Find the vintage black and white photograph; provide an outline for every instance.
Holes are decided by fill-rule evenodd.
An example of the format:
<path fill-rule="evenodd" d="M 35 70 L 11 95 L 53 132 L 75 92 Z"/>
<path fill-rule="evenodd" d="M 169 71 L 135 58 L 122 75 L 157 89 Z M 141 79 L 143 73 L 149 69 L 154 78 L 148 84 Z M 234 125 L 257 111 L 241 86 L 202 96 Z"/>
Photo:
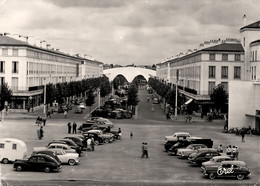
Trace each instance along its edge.
<path fill-rule="evenodd" d="M 0 0 L 0 174 L 1 186 L 129 186 L 260 186 L 260 0 L 57 0 Z"/>

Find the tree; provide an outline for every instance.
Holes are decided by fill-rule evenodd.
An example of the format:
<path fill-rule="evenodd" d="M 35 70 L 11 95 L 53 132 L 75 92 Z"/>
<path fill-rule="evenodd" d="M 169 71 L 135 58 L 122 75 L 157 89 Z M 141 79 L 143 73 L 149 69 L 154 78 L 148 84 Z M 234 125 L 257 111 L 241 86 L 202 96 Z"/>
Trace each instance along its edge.
<path fill-rule="evenodd" d="M 227 104 L 226 104 L 228 101 L 228 95 L 226 91 L 225 92 L 224 87 L 222 84 L 218 84 L 220 85 L 216 85 L 218 86 L 212 90 L 214 91 L 210 94 L 211 101 L 213 102 L 214 106 L 216 109 L 218 113 L 220 113 L 222 109 L 227 109 Z"/>
<path fill-rule="evenodd" d="M 50 83 L 46 85 L 46 103 L 52 105 L 53 101 L 54 102 L 56 94 L 54 93 L 56 92 L 55 87 L 52 83 Z"/>
<path fill-rule="evenodd" d="M 91 88 L 87 91 L 87 99 L 85 101 L 86 106 L 89 106 L 90 107 L 90 111 L 91 111 L 91 107 L 95 102 L 94 90 Z"/>
<path fill-rule="evenodd" d="M 9 88 L 7 84 L 3 84 L 2 86 L 1 84 L 0 91 L 0 110 L 3 110 L 5 106 L 5 102 L 6 100 L 9 104 L 10 103 L 12 96 L 12 92 Z"/>
<path fill-rule="evenodd" d="M 130 105 L 135 106 L 137 105 L 139 101 L 137 93 L 138 93 L 138 91 L 137 87 L 136 87 L 133 85 L 131 85 L 128 90 L 128 100 L 127 104 Z"/>

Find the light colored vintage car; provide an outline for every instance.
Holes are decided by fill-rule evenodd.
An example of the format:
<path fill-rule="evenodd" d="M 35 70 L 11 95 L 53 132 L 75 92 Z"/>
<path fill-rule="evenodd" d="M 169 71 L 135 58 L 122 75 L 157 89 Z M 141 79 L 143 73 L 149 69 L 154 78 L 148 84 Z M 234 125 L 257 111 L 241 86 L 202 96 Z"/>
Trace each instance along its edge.
<path fill-rule="evenodd" d="M 35 152 L 49 149 L 58 149 L 63 150 L 67 153 L 76 153 L 76 150 L 71 148 L 71 147 L 66 144 L 53 143 L 48 146 L 44 147 L 34 147 L 33 151 Z"/>
<path fill-rule="evenodd" d="M 190 154 L 194 152 L 198 149 L 205 148 L 207 148 L 207 146 L 203 144 L 190 144 L 190 145 L 183 149 L 178 149 L 177 154 L 178 155 L 183 157 L 184 158 L 188 158 Z"/>
<path fill-rule="evenodd" d="M 175 133 L 171 136 L 165 136 L 165 141 L 163 142 L 167 143 L 169 141 L 176 141 L 184 139 L 187 139 L 192 136 L 187 132 L 177 132 Z"/>
<path fill-rule="evenodd" d="M 202 163 L 201 167 L 203 171 L 204 171 L 206 167 L 219 166 L 221 165 L 221 162 L 226 161 L 232 161 L 231 157 L 224 155 L 222 156 L 216 156 L 214 157 L 209 161 Z"/>
<path fill-rule="evenodd" d="M 80 161 L 79 154 L 77 153 L 67 153 L 63 150 L 59 149 L 48 149 L 51 151 L 55 152 L 55 153 L 61 162 L 62 164 L 66 164 L 73 165 L 78 164 Z"/>

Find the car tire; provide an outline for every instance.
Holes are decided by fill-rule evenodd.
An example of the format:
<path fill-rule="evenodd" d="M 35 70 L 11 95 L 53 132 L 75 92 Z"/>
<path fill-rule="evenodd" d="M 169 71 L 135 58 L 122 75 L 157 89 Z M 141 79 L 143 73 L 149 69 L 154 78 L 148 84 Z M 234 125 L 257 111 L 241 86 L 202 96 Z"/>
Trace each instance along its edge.
<path fill-rule="evenodd" d="M 99 145 L 99 141 L 97 140 L 95 140 L 94 143 L 95 145 Z"/>
<path fill-rule="evenodd" d="M 50 167 L 45 167 L 44 170 L 47 174 L 48 173 L 51 171 Z"/>
<path fill-rule="evenodd" d="M 244 178 L 244 174 L 239 174 L 236 176 L 238 180 L 243 180 Z"/>
<path fill-rule="evenodd" d="M 19 172 L 23 170 L 22 166 L 18 165 L 16 168 L 16 171 L 20 171 Z"/>
<path fill-rule="evenodd" d="M 214 179 L 216 178 L 216 174 L 214 173 L 210 173 L 209 176 L 209 178 L 213 180 Z"/>
<path fill-rule="evenodd" d="M 105 144 L 109 143 L 110 140 L 107 138 L 105 140 L 104 138 L 104 143 L 107 143 Z"/>
<path fill-rule="evenodd" d="M 68 164 L 72 166 L 73 165 L 75 165 L 76 161 L 74 159 L 70 159 L 68 162 Z"/>
<path fill-rule="evenodd" d="M 4 158 L 2 161 L 3 164 L 7 164 L 9 162 L 8 158 Z"/>

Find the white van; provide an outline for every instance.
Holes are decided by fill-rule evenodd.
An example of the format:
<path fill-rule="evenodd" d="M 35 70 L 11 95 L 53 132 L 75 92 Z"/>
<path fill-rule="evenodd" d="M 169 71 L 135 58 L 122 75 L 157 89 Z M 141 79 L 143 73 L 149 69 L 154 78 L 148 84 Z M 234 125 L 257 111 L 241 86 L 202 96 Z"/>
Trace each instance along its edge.
<path fill-rule="evenodd" d="M 27 153 L 27 148 L 26 144 L 22 141 L 18 139 L 12 138 L 2 138 L 4 139 L 0 139 L 0 162 L 1 162 L 5 164 L 9 162 L 10 161 L 12 162 L 16 160 L 17 159 L 23 159 L 26 157 Z"/>

